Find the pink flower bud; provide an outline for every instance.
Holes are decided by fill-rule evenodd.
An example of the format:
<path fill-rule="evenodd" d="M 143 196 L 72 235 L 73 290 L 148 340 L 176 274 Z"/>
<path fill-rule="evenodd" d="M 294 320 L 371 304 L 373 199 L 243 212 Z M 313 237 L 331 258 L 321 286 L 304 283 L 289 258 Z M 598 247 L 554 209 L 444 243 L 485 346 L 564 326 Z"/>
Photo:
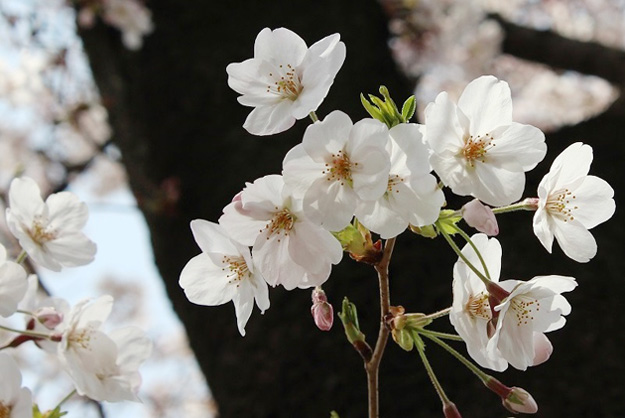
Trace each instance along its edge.
<path fill-rule="evenodd" d="M 511 412 L 515 413 L 519 413 L 532 414 L 538 412 L 538 406 L 536 402 L 533 398 L 528 392 L 521 388 L 513 387 L 510 393 L 506 398 L 502 398 L 503 406 Z"/>
<path fill-rule="evenodd" d="M 544 334 L 539 332 L 534 332 L 534 357 L 532 367 L 543 363 L 549 359 L 553 351 L 553 347 L 550 341 Z"/>
<path fill-rule="evenodd" d="M 462 206 L 462 215 L 466 223 L 470 226 L 490 236 L 498 236 L 499 230 L 496 218 L 491 208 L 482 204 L 477 198 Z"/>
<path fill-rule="evenodd" d="M 318 328 L 323 331 L 328 331 L 332 328 L 334 316 L 333 308 L 332 305 L 327 302 L 327 298 L 325 293 L 321 287 L 313 288 L 312 297 L 313 304 L 311 308 L 311 313 L 315 323 Z"/>
<path fill-rule="evenodd" d="M 43 307 L 38 309 L 35 313 L 37 320 L 47 328 L 52 330 L 59 324 L 63 321 L 63 314 L 58 312 L 55 308 L 51 307 Z"/>

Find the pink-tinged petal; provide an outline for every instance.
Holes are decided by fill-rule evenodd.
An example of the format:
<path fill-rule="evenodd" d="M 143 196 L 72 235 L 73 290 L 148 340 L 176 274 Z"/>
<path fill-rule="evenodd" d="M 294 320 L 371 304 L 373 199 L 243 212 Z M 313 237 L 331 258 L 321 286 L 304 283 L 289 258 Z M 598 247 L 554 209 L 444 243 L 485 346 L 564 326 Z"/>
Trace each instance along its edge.
<path fill-rule="evenodd" d="M 553 351 L 553 347 L 550 341 L 544 334 L 539 332 L 534 332 L 534 357 L 533 362 L 530 366 L 535 366 L 543 363 L 547 361 L 550 357 Z"/>
<path fill-rule="evenodd" d="M 483 76 L 474 80 L 466 86 L 458 101 L 458 106 L 468 118 L 470 122 L 469 133 L 474 136 L 480 136 L 490 132 L 496 128 L 503 125 L 508 125 L 512 123 L 512 105 L 510 88 L 507 83 L 492 76 Z"/>
<path fill-rule="evenodd" d="M 495 332 L 499 334 L 497 342 L 497 347 L 500 351 L 503 357 L 514 367 L 519 370 L 525 370 L 534 363 L 534 343 L 533 336 L 534 332 L 531 325 L 519 325 L 514 312 L 504 312 L 502 309 L 498 323 L 502 323 L 502 328 Z"/>
<path fill-rule="evenodd" d="M 610 185 L 603 179 L 593 176 L 587 176 L 579 187 L 572 191 L 575 197 L 571 202 L 576 208 L 572 213 L 575 219 L 589 230 L 611 218 L 615 211 L 614 191 Z"/>
<path fill-rule="evenodd" d="M 272 62 L 276 64 L 281 64 L 286 67 L 289 63 L 292 67 L 297 67 L 304 59 L 308 49 L 306 43 L 300 36 L 285 28 L 279 28 L 272 31 L 268 28 L 264 28 L 257 36 L 254 47 L 254 58 Z"/>
<path fill-rule="evenodd" d="M 550 254 L 552 252 L 552 248 L 554 237 L 554 232 L 555 227 L 551 225 L 554 221 L 549 214 L 544 208 L 539 208 L 535 213 L 533 219 L 533 229 L 534 233 L 537 237 L 541 243 Z"/>
<path fill-rule="evenodd" d="M 305 284 L 305 270 L 300 266 L 292 261 L 289 251 L 289 236 L 274 234 L 269 235 L 265 232 L 259 236 L 252 250 L 252 256 L 257 267 L 269 285 L 274 286 L 283 285 L 286 290 L 291 290 L 297 287 L 301 284 Z"/>
<path fill-rule="evenodd" d="M 199 254 L 191 259 L 182 270 L 179 281 L 180 286 L 184 289 L 185 294 L 190 301 L 197 304 L 208 306 L 216 306 L 229 302 L 237 292 L 237 282 L 228 276 L 229 271 L 226 264 L 217 265 L 205 254 Z"/>
<path fill-rule="evenodd" d="M 488 149 L 486 156 L 488 163 L 512 171 L 520 171 L 525 172 L 533 169 L 538 163 L 544 159 L 547 149 L 545 142 L 545 137 L 542 131 L 534 126 L 515 123 L 509 125 L 495 130 L 492 134 L 494 138 L 493 142 L 493 146 Z"/>
<path fill-rule="evenodd" d="M 308 126 L 303 137 L 302 144 L 307 154 L 317 163 L 325 164 L 331 155 L 343 150 L 352 130 L 353 124 L 348 115 L 340 111 L 333 111 L 322 120 Z"/>
<path fill-rule="evenodd" d="M 558 222 L 554 232 L 555 237 L 562 251 L 570 258 L 579 262 L 587 262 L 595 256 L 597 251 L 597 245 L 595 240 L 591 233 L 579 222 L 574 220 L 566 222 Z"/>
<path fill-rule="evenodd" d="M 284 180 L 282 176 L 273 174 L 265 176 L 255 180 L 252 184 L 247 183 L 247 186 L 239 196 L 243 205 L 243 209 L 245 213 L 258 219 L 265 219 L 268 215 L 272 216 L 276 206 L 281 207 L 284 202 L 284 195 L 283 191 L 284 185 Z"/>
<path fill-rule="evenodd" d="M 261 219 L 254 219 L 242 210 L 242 203 L 239 201 L 235 201 L 227 205 L 223 210 L 223 214 L 219 219 L 219 223 L 226 231 L 229 236 L 234 240 L 244 245 L 251 246 L 254 242 L 260 231 L 266 226 L 268 217 Z"/>
<path fill-rule="evenodd" d="M 291 111 L 293 102 L 289 100 L 283 100 L 275 105 L 262 106 L 254 108 L 247 118 L 243 126 L 251 134 L 260 136 L 271 135 L 285 131 L 294 125 L 296 119 L 292 116 Z"/>
<path fill-rule="evenodd" d="M 593 152 L 591 147 L 580 142 L 571 145 L 556 157 L 550 169 L 550 174 L 553 173 L 556 177 L 556 183 L 551 187 L 556 188 L 576 188 L 583 180 L 590 170 L 590 166 L 593 158 Z"/>
<path fill-rule="evenodd" d="M 464 145 L 463 140 L 465 131 L 458 116 L 458 109 L 455 103 L 450 100 L 446 92 L 442 92 L 436 97 L 435 102 L 429 104 L 425 111 L 425 138 L 429 146 L 436 153 L 441 153 L 450 149 L 454 154 L 460 151 Z"/>

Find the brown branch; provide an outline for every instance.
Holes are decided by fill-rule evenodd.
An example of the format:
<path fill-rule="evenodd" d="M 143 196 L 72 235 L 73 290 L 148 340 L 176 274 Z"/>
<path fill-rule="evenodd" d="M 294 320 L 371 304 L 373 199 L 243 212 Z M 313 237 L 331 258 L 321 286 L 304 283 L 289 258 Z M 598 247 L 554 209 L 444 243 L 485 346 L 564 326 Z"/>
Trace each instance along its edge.
<path fill-rule="evenodd" d="M 520 26 L 507 21 L 497 14 L 488 16 L 497 21 L 505 31 L 505 36 L 502 47 L 504 52 L 520 58 L 548 65 L 555 68 L 573 70 L 585 74 L 597 76 L 620 86 L 625 85 L 625 51 L 608 47 L 595 42 L 580 41 L 567 38 L 550 31 L 543 31 Z"/>

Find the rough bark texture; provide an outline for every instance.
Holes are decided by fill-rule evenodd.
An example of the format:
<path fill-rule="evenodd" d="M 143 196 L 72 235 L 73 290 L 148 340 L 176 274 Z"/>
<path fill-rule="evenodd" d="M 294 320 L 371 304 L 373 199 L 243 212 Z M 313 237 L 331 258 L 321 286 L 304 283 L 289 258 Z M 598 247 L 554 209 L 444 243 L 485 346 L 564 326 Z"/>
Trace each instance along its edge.
<path fill-rule="evenodd" d="M 223 207 L 244 184 L 266 174 L 280 172 L 283 154 L 300 140 L 308 121 L 300 121 L 293 130 L 275 137 L 255 138 L 240 128 L 249 110 L 236 103 L 236 94 L 227 87 L 225 65 L 251 57 L 254 37 L 262 27 L 289 27 L 311 43 L 331 33 L 340 32 L 348 50 L 346 63 L 318 114 L 322 116 L 339 107 L 357 120 L 366 116 L 359 103 L 359 92 L 376 92 L 379 84 L 386 84 L 397 99 L 408 97 L 410 90 L 396 70 L 386 50 L 386 24 L 376 2 L 355 0 L 208 2 L 204 0 L 154 0 L 150 2 L 156 29 L 139 52 L 124 51 L 117 32 L 101 26 L 81 34 L 128 170 L 131 186 L 149 223 L 156 261 L 175 309 L 187 329 L 192 346 L 224 417 L 324 417 L 335 408 L 343 418 L 366 416 L 366 381 L 361 359 L 346 342 L 339 325 L 327 334 L 316 330 L 309 313 L 311 292 L 273 289 L 270 308 L 263 317 L 254 312 L 244 339 L 238 335 L 232 305 L 214 308 L 194 306 L 186 300 L 176 281 L 183 266 L 198 251 L 187 224 L 196 217 L 217 221 Z M 532 234 L 530 213 L 507 215 L 501 222 L 505 277 L 528 279 L 537 274 L 567 274 L 576 276 L 582 285 L 570 298 L 574 308 L 568 327 L 552 335 L 555 351 L 552 361 L 524 374 L 512 372 L 500 377 L 504 382 L 526 388 L 536 396 L 544 417 L 567 416 L 591 417 L 618 416 L 621 397 L 616 376 L 623 373 L 623 333 L 618 331 L 622 264 L 621 215 L 595 231 L 601 252 L 591 263 L 581 266 L 563 257 L 557 248 L 550 258 Z M 401 236 L 391 266 L 391 301 L 411 311 L 431 312 L 450 305 L 451 269 L 455 258 L 442 240 L 428 240 L 414 236 Z M 380 403 L 383 417 L 441 416 L 441 407 L 415 352 L 405 353 L 391 343 L 382 362 Z M 614 112 L 548 137 L 551 160 L 569 143 L 582 140 L 594 146 L 597 156 L 592 171 L 617 186 L 624 181 L 619 165 L 625 156 L 623 118 Z M 450 397 L 467 417 L 508 416 L 495 398 L 445 354 L 430 344 L 427 351 Z M 344 259 L 324 288 L 337 308 L 345 295 L 358 304 L 364 332 L 373 339 L 377 332 L 377 279 L 373 269 Z M 528 190 L 533 190 L 549 165 L 545 161 L 528 179 Z M 167 189 L 172 186 L 180 188 L 180 200 L 169 200 Z"/>

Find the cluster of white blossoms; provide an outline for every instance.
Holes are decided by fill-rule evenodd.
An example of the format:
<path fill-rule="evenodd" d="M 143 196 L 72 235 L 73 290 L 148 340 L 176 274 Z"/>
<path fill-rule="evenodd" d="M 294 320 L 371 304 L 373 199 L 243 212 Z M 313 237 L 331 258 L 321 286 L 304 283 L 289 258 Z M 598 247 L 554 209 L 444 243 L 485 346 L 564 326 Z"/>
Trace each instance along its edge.
<path fill-rule="evenodd" d="M 82 230 L 88 218 L 87 207 L 71 192 L 53 193 L 44 201 L 34 180 L 25 177 L 13 179 L 9 191 L 9 206 L 6 210 L 6 219 L 9 229 L 22 247 L 22 252 L 15 262 L 7 259 L 7 250 L 0 244 L 0 315 L 6 319 L 18 313 L 26 316 L 25 329 L 21 330 L 13 326 L 20 321 L 0 319 L 0 330 L 14 335 L 3 342 L 0 350 L 13 349 L 30 340 L 41 348 L 56 355 L 62 367 L 72 379 L 76 393 L 98 401 L 138 401 L 137 392 L 141 381 L 138 368 L 150 356 L 152 344 L 143 331 L 132 326 L 108 332 L 101 328 L 111 311 L 113 300 L 112 296 L 103 296 L 95 300 L 84 300 L 71 307 L 64 299 L 40 295 L 37 275 L 28 276 L 21 264 L 27 257 L 38 266 L 59 272 L 62 268 L 86 265 L 93 260 L 97 246 L 83 234 Z M 21 375 L 13 359 L 6 354 L 0 354 L 0 373 L 3 377 L 0 395 L 0 416 L 13 418 L 32 417 L 32 404 L 30 390 L 21 387 Z"/>
<path fill-rule="evenodd" d="M 287 288 L 314 288 L 312 315 L 320 330 L 331 328 L 333 310 L 320 286 L 329 278 L 332 266 L 340 262 L 344 250 L 357 260 L 377 264 L 381 258 L 381 245 L 372 243 L 371 231 L 387 241 L 408 230 L 430 237 L 443 235 L 460 257 L 453 270 L 453 306 L 449 309 L 450 319 L 474 360 L 484 367 L 502 371 L 509 365 L 522 370 L 547 360 L 553 349 L 545 333 L 561 328 L 572 308 L 561 294 L 577 287 L 575 278 L 555 275 L 535 277 L 529 281 L 499 280 L 502 250 L 494 236 L 500 232 L 495 215 L 515 210 L 534 210 L 533 230 L 549 253 L 555 236 L 565 254 L 579 262 L 587 262 L 596 254 L 597 246 L 589 230 L 610 218 L 615 211 L 614 190 L 603 180 L 588 174 L 592 157 L 592 147 L 576 142 L 558 156 L 537 190 L 538 197 L 521 199 L 525 189 L 525 173 L 536 167 L 546 155 L 545 135 L 536 127 L 513 122 L 511 94 L 508 84 L 491 76 L 481 76 L 467 86 L 456 104 L 443 91 L 425 110 L 425 125 L 407 122 L 415 114 L 409 98 L 400 113 L 384 87 L 380 91 L 386 100 L 370 96 L 373 106 L 362 97 L 364 106 L 373 118 L 353 122 L 347 114 L 335 109 L 320 121 L 315 112 L 327 92 L 346 55 L 338 34 L 328 36 L 308 49 L 301 38 L 287 29 L 265 29 L 257 36 L 253 59 L 227 66 L 230 86 L 240 94 L 239 102 L 253 108 L 243 127 L 255 135 L 269 135 L 286 130 L 308 114 L 314 122 L 306 129 L 301 143 L 293 147 L 284 158 L 281 175 L 268 175 L 248 184 L 224 209 L 218 223 L 195 219 L 190 226 L 202 253 L 190 260 L 180 275 L 180 284 L 191 302 L 213 306 L 233 301 L 241 336 L 255 303 L 262 312 L 270 307 L 267 285 Z M 406 350 L 418 345 L 417 337 L 401 333 L 407 323 L 428 338 L 423 313 L 412 317 L 399 306 L 389 313 L 396 317 L 389 322 L 395 340 Z M 524 390 L 500 386 L 487 379 L 513 411 L 535 412 L 535 404 Z M 444 187 L 456 194 L 474 198 L 458 211 L 445 209 Z M 456 225 L 461 219 L 485 234 L 467 235 Z M 453 241 L 454 233 L 468 241 L 461 251 Z"/>

